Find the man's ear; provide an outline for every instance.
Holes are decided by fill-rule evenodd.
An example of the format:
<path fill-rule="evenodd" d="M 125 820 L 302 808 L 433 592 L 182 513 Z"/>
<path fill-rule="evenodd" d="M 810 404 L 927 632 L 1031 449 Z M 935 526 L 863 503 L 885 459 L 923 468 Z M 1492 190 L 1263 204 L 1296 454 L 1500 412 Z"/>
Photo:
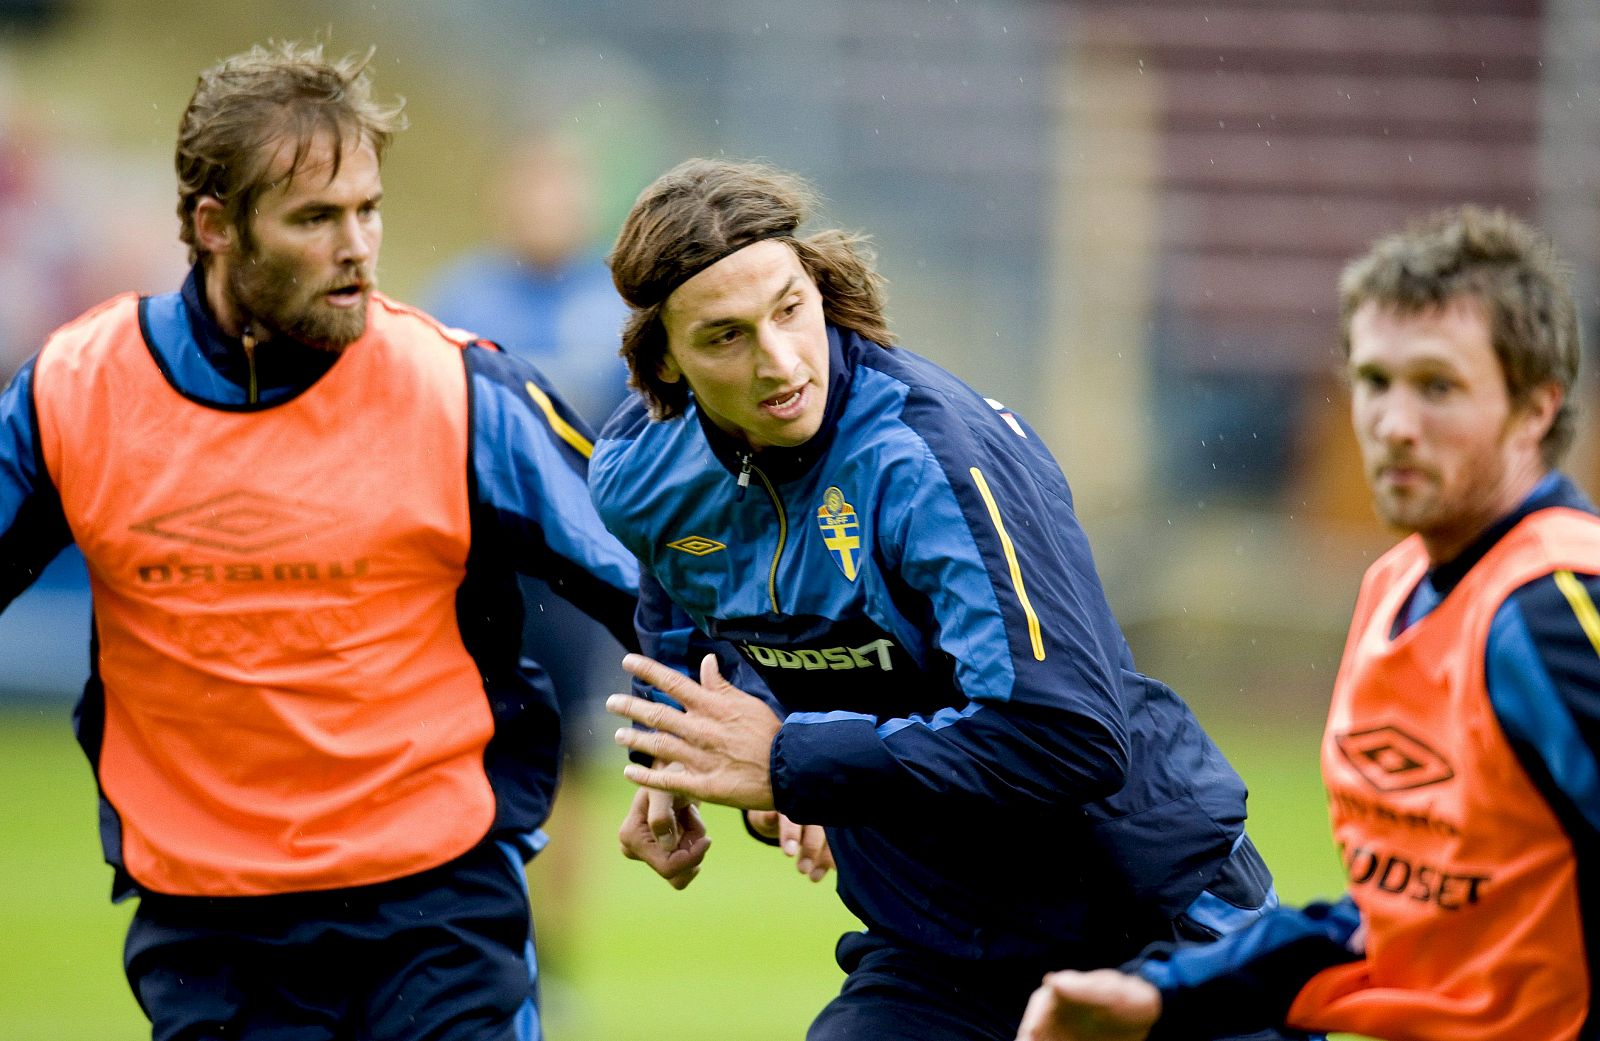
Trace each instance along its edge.
<path fill-rule="evenodd" d="M 1565 398 L 1565 392 L 1558 383 L 1552 381 L 1539 384 L 1529 390 L 1519 410 L 1531 441 L 1536 445 L 1541 443 L 1553 424 Z"/>
<path fill-rule="evenodd" d="M 224 254 L 232 252 L 237 245 L 238 236 L 234 225 L 221 202 L 213 196 L 203 196 L 197 201 L 194 212 L 194 226 L 197 246 L 203 253 Z"/>
<path fill-rule="evenodd" d="M 682 373 L 670 351 L 664 354 L 657 368 L 657 376 L 662 382 L 670 384 L 679 382 L 682 377 Z"/>

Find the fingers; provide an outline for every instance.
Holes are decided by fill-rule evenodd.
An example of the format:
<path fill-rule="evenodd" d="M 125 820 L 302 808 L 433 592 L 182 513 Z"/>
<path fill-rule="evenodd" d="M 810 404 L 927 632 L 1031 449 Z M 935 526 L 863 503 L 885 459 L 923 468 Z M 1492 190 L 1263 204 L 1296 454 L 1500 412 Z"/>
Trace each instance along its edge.
<path fill-rule="evenodd" d="M 801 862 L 809 860 L 813 866 L 811 871 L 807 873 L 813 882 L 821 881 L 826 874 L 836 866 L 827 839 L 826 831 L 822 826 L 808 825 L 803 828 L 801 844 Z"/>
<path fill-rule="evenodd" d="M 641 654 L 626 654 L 621 662 L 624 671 L 688 707 L 697 700 L 702 691 L 701 686 L 677 671 L 655 660 Z"/>
<path fill-rule="evenodd" d="M 679 733 L 687 717 L 685 713 L 662 702 L 654 701 L 625 694 L 613 694 L 606 699 L 605 708 L 609 712 L 655 730 L 662 730 L 672 733 Z"/>
<path fill-rule="evenodd" d="M 651 794 L 650 790 L 639 789 L 618 832 L 623 855 L 631 859 L 643 861 L 675 889 L 682 890 L 697 877 L 711 842 L 698 811 L 692 804 L 679 805 L 672 812 L 676 833 L 675 848 L 669 849 L 656 839 L 648 821 Z"/>
<path fill-rule="evenodd" d="M 1108 969 L 1087 972 L 1065 971 L 1048 974 L 1029 1000 L 1018 1032 L 1018 1041 L 1143 1041 L 1161 1013 L 1161 997 L 1154 985 L 1139 977 Z"/>
<path fill-rule="evenodd" d="M 709 783 L 704 775 L 689 770 L 679 761 L 656 767 L 645 767 L 638 764 L 628 764 L 623 771 L 625 778 L 643 788 L 652 789 L 674 796 L 695 799 L 709 798 L 717 793 L 709 790 Z"/>
<path fill-rule="evenodd" d="M 1071 1035 L 1067 1033 L 1065 1027 L 1057 1028 L 1055 1021 L 1055 1005 L 1059 999 L 1047 982 L 1050 977 L 1046 977 L 1046 984 L 1035 990 L 1027 1003 L 1018 1031 L 1016 1041 L 1072 1041 Z"/>
<path fill-rule="evenodd" d="M 654 840 L 645 818 L 649 792 L 645 789 L 639 789 L 635 793 L 629 809 L 619 827 L 618 838 L 622 854 L 630 860 L 644 860 L 644 846 Z"/>
<path fill-rule="evenodd" d="M 646 754 L 656 761 L 680 762 L 693 761 L 695 746 L 681 738 L 664 730 L 643 730 L 631 727 L 623 727 L 614 732 L 614 743 L 624 748 Z"/>
<path fill-rule="evenodd" d="M 718 661 L 714 654 L 706 654 L 702 659 L 700 668 L 701 686 L 709 691 L 718 692 L 725 690 L 735 690 L 729 682 L 722 677 Z"/>
<path fill-rule="evenodd" d="M 800 825 L 779 814 L 779 833 L 780 845 L 786 855 L 796 859 L 796 870 L 814 882 L 820 882 L 835 865 L 827 842 L 825 828 L 815 825 Z"/>
<path fill-rule="evenodd" d="M 639 789 L 645 798 L 647 826 L 655 842 L 665 851 L 670 853 L 679 846 L 680 832 L 674 795 L 669 792 L 652 789 Z M 667 766 L 663 772 L 682 772 L 682 764 L 672 763 Z"/>

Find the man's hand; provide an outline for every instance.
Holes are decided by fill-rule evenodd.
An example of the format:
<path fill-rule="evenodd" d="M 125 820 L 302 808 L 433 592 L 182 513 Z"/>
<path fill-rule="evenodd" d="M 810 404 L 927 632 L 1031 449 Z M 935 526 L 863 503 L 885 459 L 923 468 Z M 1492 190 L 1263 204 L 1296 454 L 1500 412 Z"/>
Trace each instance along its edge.
<path fill-rule="evenodd" d="M 1102 969 L 1089 972 L 1063 971 L 1048 974 L 1027 1005 L 1016 1041 L 1144 1041 L 1161 1013 L 1161 996 L 1155 986 L 1143 978 L 1111 969 Z"/>
<path fill-rule="evenodd" d="M 628 813 L 619 829 L 619 839 L 623 856 L 646 863 L 678 891 L 684 889 L 698 874 L 711 841 L 706 832 L 697 808 L 687 799 L 680 800 L 669 794 L 642 788 L 636 791 Z"/>
<path fill-rule="evenodd" d="M 747 810 L 774 809 L 769 763 L 772 743 L 781 725 L 765 702 L 733 686 L 720 675 L 715 656 L 707 655 L 702 662 L 699 684 L 649 657 L 630 653 L 623 660 L 623 669 L 682 704 L 682 712 L 667 704 L 620 694 L 607 698 L 606 710 L 652 729 L 623 728 L 614 735 L 618 745 L 653 756 L 655 768 L 631 764 L 623 770 L 627 778 L 640 786 Z M 668 771 L 668 765 L 682 767 Z"/>
<path fill-rule="evenodd" d="M 813 882 L 820 882 L 835 865 L 827 841 L 825 829 L 817 825 L 798 825 L 776 810 L 750 810 L 745 813 L 751 829 L 766 838 L 777 838 L 785 855 L 796 859 L 796 869 Z"/>

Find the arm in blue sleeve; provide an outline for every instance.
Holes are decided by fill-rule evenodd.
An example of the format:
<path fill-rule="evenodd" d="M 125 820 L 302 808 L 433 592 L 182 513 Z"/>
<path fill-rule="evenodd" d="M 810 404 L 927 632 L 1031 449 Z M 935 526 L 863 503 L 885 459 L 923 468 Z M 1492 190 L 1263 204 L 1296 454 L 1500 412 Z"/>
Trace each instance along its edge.
<path fill-rule="evenodd" d="M 473 537 L 492 539 L 492 552 L 502 554 L 509 568 L 545 579 L 554 590 L 607 627 L 625 648 L 638 648 L 633 622 L 639 574 L 635 558 L 603 527 L 586 490 L 587 466 L 593 434 L 529 363 L 495 350 L 474 346 L 465 350 L 473 417 L 470 470 L 477 507 L 490 518 L 489 530 Z"/>
<path fill-rule="evenodd" d="M 968 446 L 962 463 L 949 464 L 930 449 L 920 472 L 891 482 L 902 500 L 887 505 L 875 552 L 928 611 L 924 620 L 930 660 L 946 661 L 955 701 L 934 714 L 885 719 L 860 713 L 796 713 L 788 718 L 775 748 L 773 777 L 778 806 L 795 819 L 831 824 L 869 823 L 920 812 L 950 812 L 952 799 L 980 812 L 998 807 L 1049 810 L 1108 796 L 1125 783 L 1128 743 L 1120 657 L 1124 645 L 1106 602 L 1058 469 L 1042 448 L 1020 457 L 988 445 Z M 1029 470 L 1032 466 L 1060 484 L 1059 491 Z"/>
<path fill-rule="evenodd" d="M 37 422 L 32 397 L 33 360 L 29 360 L 0 395 L 0 610 L 31 584 L 50 561 L 72 540 L 58 495 L 46 471 L 41 454 Z"/>
<path fill-rule="evenodd" d="M 1359 910 L 1347 896 L 1334 903 L 1314 903 L 1302 909 L 1277 908 L 1241 930 L 1205 944 L 1155 945 L 1123 969 L 1151 981 L 1162 994 L 1162 1016 L 1150 1034 L 1150 1041 L 1175 1041 L 1179 1038 L 1211 1038 L 1250 1033 L 1282 1025 L 1297 995 L 1314 976 L 1330 967 L 1359 960 L 1362 956 L 1350 948 L 1360 922 Z"/>
<path fill-rule="evenodd" d="M 1595 607 L 1600 594 L 1600 576 L 1559 571 L 1521 587 L 1496 613 L 1487 642 L 1485 670 L 1489 699 L 1507 737 L 1529 775 L 1563 823 L 1579 854 L 1580 886 L 1586 898 L 1600 900 L 1600 676 L 1600 614 Z M 1600 933 L 1600 922 L 1590 927 Z"/>

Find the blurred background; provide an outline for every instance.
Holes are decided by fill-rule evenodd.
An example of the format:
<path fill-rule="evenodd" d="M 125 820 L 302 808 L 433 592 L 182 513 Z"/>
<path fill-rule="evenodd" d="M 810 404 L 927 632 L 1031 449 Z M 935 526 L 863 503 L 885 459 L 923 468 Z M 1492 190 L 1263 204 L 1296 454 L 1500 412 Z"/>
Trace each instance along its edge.
<path fill-rule="evenodd" d="M 828 199 L 818 221 L 871 232 L 890 286 L 890 317 L 903 341 L 1030 417 L 1064 463 L 1109 590 L 1142 667 L 1184 692 L 1252 785 L 1252 828 L 1292 899 L 1338 887 L 1316 775 L 1317 734 L 1360 571 L 1389 541 L 1368 510 L 1340 386 L 1335 281 L 1340 264 L 1381 233 L 1437 207 L 1466 201 L 1509 207 L 1552 232 L 1573 264 L 1591 351 L 1600 335 L 1600 13 L 1591 0 L 732 0 L 257 0 L 0 0 L 0 379 L 36 351 L 49 329 L 117 290 L 168 291 L 182 279 L 171 155 L 177 120 L 202 66 L 266 38 L 323 39 L 336 54 L 374 47 L 378 93 L 405 95 L 411 122 L 386 159 L 384 289 L 533 355 L 593 418 L 603 416 L 620 391 L 613 351 L 618 311 L 598 259 L 634 196 L 660 171 L 694 154 L 763 158 L 809 175 Z M 851 923 L 825 885 L 813 888 L 716 812 L 717 847 L 702 879 L 679 895 L 612 852 L 627 791 L 605 739 L 611 724 L 584 716 L 552 834 L 583 860 L 534 867 L 536 917 L 548 941 L 550 1038 L 794 1037 L 838 985 L 831 940 Z M 0 619 L 0 1037 L 131 1040 L 146 1031 L 119 973 L 125 908 L 111 907 L 95 841 L 93 778 L 70 738 L 70 706 L 87 671 L 88 613 L 81 562 L 68 554 Z M 578 696 L 615 685 L 617 672 L 581 652 L 563 664 Z M 1589 423 L 1569 467 L 1592 491 L 1600 455 Z M 603 643 L 559 641 L 614 661 Z M 1592 357 L 1581 403 L 1594 401 Z"/>

